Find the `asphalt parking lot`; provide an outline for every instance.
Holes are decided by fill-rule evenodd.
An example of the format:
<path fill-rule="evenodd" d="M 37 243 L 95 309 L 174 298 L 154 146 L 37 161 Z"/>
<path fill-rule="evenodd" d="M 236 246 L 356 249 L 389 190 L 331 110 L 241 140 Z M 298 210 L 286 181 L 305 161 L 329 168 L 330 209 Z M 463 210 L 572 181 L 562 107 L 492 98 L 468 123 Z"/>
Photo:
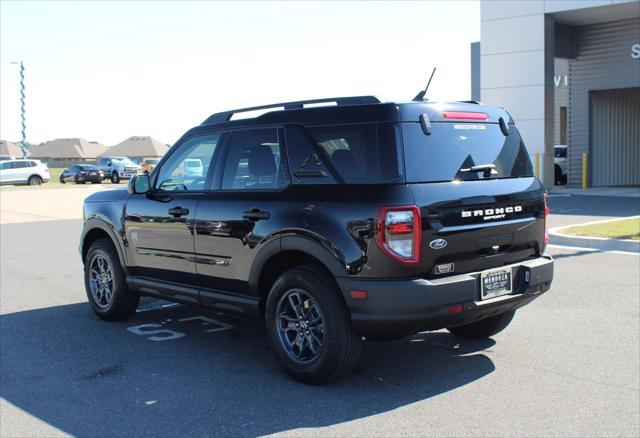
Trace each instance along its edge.
<path fill-rule="evenodd" d="M 353 375 L 330 386 L 310 387 L 292 381 L 277 368 L 260 324 L 227 318 L 217 314 L 154 300 L 145 300 L 139 312 L 130 321 L 114 323 L 101 322 L 89 311 L 82 283 L 82 265 L 76 248 L 82 223 L 76 205 L 89 189 L 78 188 L 46 194 L 47 199 L 67 196 L 69 214 L 54 216 L 22 211 L 3 196 L 0 235 L 0 436 L 252 436 L 270 434 L 314 436 L 640 436 L 640 259 L 637 255 L 597 252 L 579 249 L 551 248 L 557 264 L 552 290 L 519 312 L 510 327 L 492 340 L 481 342 L 460 341 L 444 331 L 421 334 L 400 341 L 368 344 Z M 569 223 L 572 214 L 592 220 L 603 201 L 571 197 L 551 198 L 552 211 L 558 213 L 553 226 Z M 633 211 L 637 202 L 627 200 L 615 205 L 623 211 Z M 30 201 L 24 194 L 20 206 Z"/>

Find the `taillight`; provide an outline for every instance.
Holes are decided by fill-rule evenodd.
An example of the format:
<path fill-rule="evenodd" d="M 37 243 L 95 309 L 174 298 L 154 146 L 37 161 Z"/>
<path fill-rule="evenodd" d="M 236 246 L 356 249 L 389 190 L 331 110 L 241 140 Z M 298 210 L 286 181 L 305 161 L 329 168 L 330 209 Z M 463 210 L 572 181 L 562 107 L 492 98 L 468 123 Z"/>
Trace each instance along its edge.
<path fill-rule="evenodd" d="M 549 242 L 548 224 L 547 220 L 550 213 L 550 209 L 548 205 L 548 196 L 546 192 L 544 194 L 544 212 L 545 220 L 544 218 L 545 223 L 544 240 L 545 247 Z"/>
<path fill-rule="evenodd" d="M 421 227 L 420 212 L 419 207 L 415 206 L 391 207 L 383 207 L 378 209 L 376 225 L 376 241 L 379 247 L 387 254 L 399 262 L 407 264 L 414 264 L 419 262 L 420 256 L 421 234 L 422 234 Z"/>
<path fill-rule="evenodd" d="M 450 111 L 445 111 L 441 113 L 444 119 L 453 119 L 476 120 L 488 120 L 489 117 L 487 113 L 481 112 L 472 112 Z"/>

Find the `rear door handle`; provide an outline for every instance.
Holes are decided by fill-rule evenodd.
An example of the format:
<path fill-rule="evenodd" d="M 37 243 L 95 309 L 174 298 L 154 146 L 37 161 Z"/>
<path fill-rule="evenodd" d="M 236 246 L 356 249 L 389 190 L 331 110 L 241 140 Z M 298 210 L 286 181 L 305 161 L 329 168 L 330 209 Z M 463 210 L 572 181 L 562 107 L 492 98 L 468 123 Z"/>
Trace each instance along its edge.
<path fill-rule="evenodd" d="M 262 209 L 256 208 L 252 208 L 254 209 L 248 210 L 243 212 L 243 218 L 252 221 L 264 220 L 269 219 L 270 215 L 269 212 L 261 210 Z"/>
<path fill-rule="evenodd" d="M 180 207 L 181 206 L 176 206 L 178 207 L 171 208 L 168 210 L 168 214 L 175 217 L 185 216 L 189 214 L 189 209 Z"/>

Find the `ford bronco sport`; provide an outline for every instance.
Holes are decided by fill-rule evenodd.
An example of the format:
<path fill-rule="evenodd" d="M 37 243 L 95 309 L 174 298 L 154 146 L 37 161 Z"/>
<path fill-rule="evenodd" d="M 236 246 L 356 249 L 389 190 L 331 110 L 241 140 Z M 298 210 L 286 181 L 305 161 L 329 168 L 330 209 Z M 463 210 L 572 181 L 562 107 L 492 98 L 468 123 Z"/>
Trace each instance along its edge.
<path fill-rule="evenodd" d="M 121 320 L 134 314 L 141 294 L 264 320 L 269 340 L 283 369 L 294 378 L 309 383 L 324 383 L 347 374 L 358 360 L 363 339 L 386 340 L 443 328 L 462 338 L 487 338 L 506 328 L 517 310 L 550 289 L 554 261 L 543 253 L 547 242 L 545 189 L 533 173 L 529 156 L 512 118 L 505 110 L 472 102 L 435 103 L 427 102 L 383 103 L 369 96 L 286 103 L 217 113 L 186 133 L 169 151 L 150 175 L 134 175 L 128 189 L 95 192 L 84 203 L 84 226 L 80 243 L 88 300 L 95 313 L 104 320 Z M 262 110 L 259 116 L 236 120 L 234 115 Z M 195 173 L 185 164 L 196 161 L 203 164 Z"/>

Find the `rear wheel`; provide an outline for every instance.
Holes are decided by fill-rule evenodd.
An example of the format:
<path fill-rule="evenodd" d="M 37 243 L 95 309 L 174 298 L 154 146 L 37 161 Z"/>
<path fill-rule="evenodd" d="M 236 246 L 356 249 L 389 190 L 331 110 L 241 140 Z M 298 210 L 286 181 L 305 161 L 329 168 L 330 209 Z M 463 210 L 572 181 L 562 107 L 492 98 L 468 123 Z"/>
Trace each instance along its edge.
<path fill-rule="evenodd" d="M 111 241 L 107 239 L 98 239 L 92 244 L 87 253 L 84 266 L 85 288 L 90 305 L 98 317 L 105 320 L 119 320 L 126 319 L 134 313 L 139 303 L 139 295 L 127 287 L 124 272 L 115 249 Z"/>
<path fill-rule="evenodd" d="M 515 310 L 513 310 L 484 319 L 475 322 L 470 324 L 446 328 L 448 331 L 458 337 L 468 339 L 486 339 L 502 331 L 509 325 L 515 314 Z"/>
<path fill-rule="evenodd" d="M 120 177 L 117 171 L 114 171 L 111 176 L 111 182 L 115 184 L 118 184 L 120 181 Z"/>
<path fill-rule="evenodd" d="M 291 269 L 282 274 L 274 283 L 267 299 L 265 316 L 268 336 L 279 363 L 290 376 L 305 383 L 318 384 L 336 380 L 350 372 L 357 362 L 362 348 L 362 337 L 356 333 L 351 323 L 349 313 L 336 287 L 328 276 L 314 266 L 303 266 Z"/>
<path fill-rule="evenodd" d="M 41 177 L 37 175 L 32 175 L 28 180 L 28 184 L 31 185 L 41 185 L 43 181 Z"/>

